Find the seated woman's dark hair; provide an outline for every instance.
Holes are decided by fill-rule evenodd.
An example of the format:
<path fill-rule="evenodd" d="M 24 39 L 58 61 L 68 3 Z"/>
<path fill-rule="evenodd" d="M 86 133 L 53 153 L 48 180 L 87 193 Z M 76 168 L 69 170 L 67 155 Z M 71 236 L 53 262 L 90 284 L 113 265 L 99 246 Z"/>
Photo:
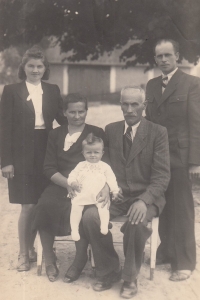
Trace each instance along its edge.
<path fill-rule="evenodd" d="M 68 104 L 70 103 L 74 103 L 81 102 L 85 103 L 85 109 L 88 110 L 88 102 L 86 97 L 78 93 L 71 93 L 64 97 L 63 102 L 63 109 L 65 112 L 68 108 Z"/>
<path fill-rule="evenodd" d="M 42 78 L 44 80 L 48 80 L 49 78 L 50 71 L 49 66 L 49 64 L 45 55 L 42 49 L 38 46 L 33 46 L 32 48 L 28 49 L 25 53 L 22 58 L 22 61 L 19 67 L 18 73 L 18 77 L 23 80 L 27 79 L 26 78 L 26 75 L 24 69 L 25 66 L 27 62 L 31 59 L 41 59 L 45 67 L 45 71 Z"/>

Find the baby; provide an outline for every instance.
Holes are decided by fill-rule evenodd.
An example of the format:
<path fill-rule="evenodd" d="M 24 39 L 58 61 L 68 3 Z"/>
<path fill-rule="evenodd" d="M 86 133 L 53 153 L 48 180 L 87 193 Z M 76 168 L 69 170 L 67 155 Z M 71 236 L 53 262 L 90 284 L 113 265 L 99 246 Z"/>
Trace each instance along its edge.
<path fill-rule="evenodd" d="M 90 133 L 82 143 L 83 155 L 86 161 L 80 162 L 75 168 L 69 175 L 68 179 L 68 183 L 77 194 L 72 200 L 72 206 L 70 218 L 71 230 L 72 230 L 71 234 L 74 241 L 78 241 L 80 239 L 79 230 L 79 224 L 82 216 L 82 212 L 84 208 L 84 205 L 90 205 L 94 204 L 97 206 L 99 214 L 101 226 L 101 233 L 105 235 L 108 233 L 109 215 L 109 211 L 106 205 L 102 209 L 102 203 L 98 203 L 96 198 L 98 194 L 102 189 L 107 182 L 114 197 L 116 196 L 119 190 L 117 183 L 116 178 L 110 166 L 104 162 L 101 161 L 104 151 L 103 152 L 104 145 L 102 139 L 97 137 Z"/>

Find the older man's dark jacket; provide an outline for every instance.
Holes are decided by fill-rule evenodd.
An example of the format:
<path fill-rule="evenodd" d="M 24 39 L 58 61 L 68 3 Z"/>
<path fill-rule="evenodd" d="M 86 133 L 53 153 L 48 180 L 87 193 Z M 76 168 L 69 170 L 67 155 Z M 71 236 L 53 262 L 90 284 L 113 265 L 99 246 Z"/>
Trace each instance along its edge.
<path fill-rule="evenodd" d="M 131 198 L 134 200 L 138 198 L 144 201 L 148 205 L 155 204 L 158 208 L 160 214 L 165 204 L 164 192 L 166 191 L 170 178 L 168 137 L 167 136 L 167 132 L 165 128 L 159 125 L 154 124 L 142 118 L 141 122 L 137 130 L 132 146 L 128 160 L 125 159 L 123 153 L 123 145 L 124 121 L 114 123 L 107 125 L 105 130 L 108 140 L 109 153 L 111 166 L 116 176 L 118 184 L 122 189 L 126 201 Z"/>

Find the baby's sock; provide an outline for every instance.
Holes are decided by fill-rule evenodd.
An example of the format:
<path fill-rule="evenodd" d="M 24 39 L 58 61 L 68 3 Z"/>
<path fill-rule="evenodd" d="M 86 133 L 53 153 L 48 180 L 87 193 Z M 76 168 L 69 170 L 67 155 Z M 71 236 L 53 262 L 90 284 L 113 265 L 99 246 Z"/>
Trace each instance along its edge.
<path fill-rule="evenodd" d="M 76 241 L 80 240 L 80 236 L 78 231 L 76 232 L 77 231 L 72 231 L 71 234 L 72 239 L 75 241 Z"/>
<path fill-rule="evenodd" d="M 108 233 L 108 226 L 107 225 L 105 226 L 101 226 L 101 233 L 105 235 Z"/>

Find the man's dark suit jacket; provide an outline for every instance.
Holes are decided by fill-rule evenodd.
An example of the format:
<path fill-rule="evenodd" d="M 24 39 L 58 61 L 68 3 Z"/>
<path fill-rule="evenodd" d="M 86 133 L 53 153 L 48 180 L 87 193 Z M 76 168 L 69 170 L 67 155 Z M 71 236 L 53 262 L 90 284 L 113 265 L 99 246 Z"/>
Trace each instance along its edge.
<path fill-rule="evenodd" d="M 35 116 L 34 106 L 33 105 L 32 100 L 26 101 L 29 94 L 25 82 L 22 82 L 5 86 L 3 92 L 1 102 L 1 167 L 4 167 L 8 165 L 14 165 L 15 173 L 22 174 L 32 174 L 34 161 L 34 138 Z M 54 119 L 56 119 L 59 124 L 67 123 L 67 119 L 64 117 L 62 109 L 62 100 L 58 86 L 44 82 L 42 82 L 43 95 L 42 96 L 42 104 L 43 116 L 47 132 L 48 133 L 52 128 Z"/>
<path fill-rule="evenodd" d="M 169 152 L 167 132 L 165 128 L 161 126 L 148 121 L 143 118 L 137 130 L 132 146 L 128 160 L 126 161 L 123 154 L 123 138 L 125 122 L 123 121 L 118 122 L 107 125 L 105 129 L 109 145 L 108 144 L 111 166 L 116 176 L 118 184 L 122 189 L 125 201 L 131 198 L 134 200 L 138 198 L 144 201 L 148 205 L 155 204 L 158 208 L 160 214 L 165 204 L 164 192 L 166 191 L 170 178 L 170 171 Z"/>
<path fill-rule="evenodd" d="M 188 167 L 188 164 L 200 165 L 200 78 L 195 77 L 184 73 L 178 69 L 172 77 L 167 86 L 163 94 L 162 95 L 161 76 L 150 80 L 147 84 L 146 91 L 146 98 L 148 102 L 146 113 L 146 118 L 151 121 L 166 127 L 168 132 L 171 164 L 171 168 Z"/>

